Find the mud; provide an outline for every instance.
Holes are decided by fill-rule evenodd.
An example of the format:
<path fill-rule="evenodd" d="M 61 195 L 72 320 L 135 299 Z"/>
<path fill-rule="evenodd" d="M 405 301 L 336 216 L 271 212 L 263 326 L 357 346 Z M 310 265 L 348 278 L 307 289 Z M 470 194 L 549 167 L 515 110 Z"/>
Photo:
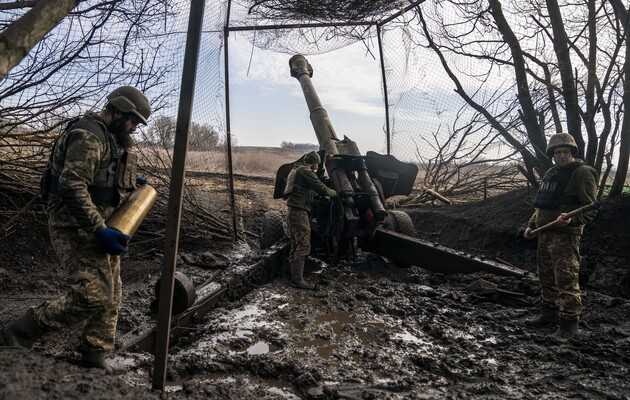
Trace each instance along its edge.
<path fill-rule="evenodd" d="M 152 355 L 117 351 L 114 357 L 126 372 L 114 377 L 78 367 L 78 330 L 51 334 L 35 344 L 33 349 L 0 348 L 0 399 L 132 398 L 137 399 L 335 399 L 502 399 L 506 398 L 543 399 L 630 399 L 630 313 L 627 222 L 630 217 L 630 197 L 607 202 L 583 237 L 584 271 L 584 313 L 578 338 L 562 343 L 550 338 L 553 329 L 530 330 L 521 321 L 538 310 L 538 286 L 535 280 L 500 277 L 484 273 L 465 275 L 443 275 L 414 267 L 402 269 L 374 254 L 360 253 L 355 260 L 332 263 L 319 253 L 307 260 L 306 279 L 318 284 L 315 291 L 294 290 L 284 278 L 249 288 L 243 297 L 221 302 L 172 347 L 165 392 L 151 391 Z M 500 259 L 524 269 L 534 270 L 535 243 L 520 239 L 519 231 L 531 213 L 526 190 L 472 204 L 405 209 L 411 216 L 420 237 L 473 254 Z M 0 325 L 20 314 L 30 305 L 58 295 L 65 287 L 64 275 L 49 246 L 42 212 L 37 210 L 21 218 L 0 241 Z M 124 297 L 118 329 L 120 336 L 155 318 L 149 309 L 161 266 L 160 249 L 137 245 L 123 262 Z M 183 263 L 178 267 L 199 286 L 218 268 L 222 270 L 215 282 L 220 283 L 257 257 L 256 243 L 208 243 L 205 249 L 198 243 L 182 243 Z M 266 209 L 281 206 L 259 202 L 256 209 L 245 210 L 251 221 L 244 221 L 248 229 L 256 232 L 255 221 Z M 196 262 L 208 251 L 229 264 Z M 250 199 L 262 189 L 251 187 Z M 1 213 L 0 225 L 11 216 Z"/>

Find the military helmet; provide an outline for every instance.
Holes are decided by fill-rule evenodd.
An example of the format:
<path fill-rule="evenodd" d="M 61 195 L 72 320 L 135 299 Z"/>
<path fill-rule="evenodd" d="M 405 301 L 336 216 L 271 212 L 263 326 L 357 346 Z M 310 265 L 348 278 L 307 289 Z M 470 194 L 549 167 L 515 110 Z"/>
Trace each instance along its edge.
<path fill-rule="evenodd" d="M 552 136 L 549 140 L 546 152 L 548 156 L 552 156 L 554 151 L 558 147 L 569 147 L 571 150 L 573 155 L 577 155 L 578 149 L 575 139 L 568 133 L 557 133 Z"/>
<path fill-rule="evenodd" d="M 321 159 L 318 153 L 314 151 L 310 152 L 311 153 L 306 154 L 304 160 L 305 164 L 311 164 L 315 163 L 319 164 L 321 163 Z"/>
<path fill-rule="evenodd" d="M 123 86 L 113 90 L 107 97 L 107 101 L 123 113 L 131 113 L 137 116 L 144 125 L 147 125 L 147 120 L 151 113 L 151 106 L 146 96 L 142 92 L 135 88 L 130 86 Z"/>

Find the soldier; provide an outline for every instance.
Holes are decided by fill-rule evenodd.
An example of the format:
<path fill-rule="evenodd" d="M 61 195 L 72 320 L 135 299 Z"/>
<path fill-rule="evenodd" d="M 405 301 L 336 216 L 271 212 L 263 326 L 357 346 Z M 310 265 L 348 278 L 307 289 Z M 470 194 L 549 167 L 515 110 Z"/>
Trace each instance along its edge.
<path fill-rule="evenodd" d="M 291 281 L 293 286 L 304 289 L 313 289 L 314 285 L 307 283 L 303 278 L 304 265 L 305 259 L 310 253 L 311 248 L 310 239 L 310 219 L 311 203 L 314 192 L 332 198 L 337 195 L 336 191 L 328 187 L 317 177 L 316 172 L 321 161 L 319 154 L 313 151 L 303 156 L 303 162 L 297 162 L 288 176 L 283 198 L 287 199 L 288 212 L 287 222 L 291 246 L 290 257 Z"/>
<path fill-rule="evenodd" d="M 136 155 L 129 151 L 133 144 L 132 135 L 139 123 L 146 125 L 151 112 L 150 103 L 143 93 L 131 86 L 122 86 L 107 95 L 107 105 L 98 114 L 90 112 L 70 122 L 53 146 L 47 168 L 42 179 L 42 198 L 46 200 L 51 244 L 62 264 L 67 268 L 72 282 L 68 291 L 60 297 L 31 308 L 19 319 L 4 326 L 0 333 L 0 341 L 5 345 L 31 347 L 34 341 L 48 332 L 84 323 L 80 351 L 82 355 L 81 364 L 85 367 L 104 369 L 108 373 L 113 373 L 111 361 L 106 359 L 106 353 L 113 348 L 119 309 L 122 297 L 120 270 L 120 255 L 127 250 L 128 236 L 106 225 L 106 221 L 118 207 L 124 194 L 147 181 L 136 175 Z"/>
<path fill-rule="evenodd" d="M 541 285 L 542 313 L 538 317 L 524 321 L 528 326 L 539 327 L 558 324 L 558 328 L 553 336 L 561 340 L 568 340 L 577 333 L 579 319 L 582 312 L 582 305 L 579 281 L 580 256 L 579 252 L 580 238 L 585 224 L 594 218 L 596 211 L 591 211 L 580 215 L 565 219 L 566 213 L 595 201 L 598 182 L 598 174 L 593 168 L 574 158 L 578 150 L 576 142 L 570 134 L 559 133 L 551 136 L 547 149 L 547 155 L 553 157 L 555 165 L 546 172 L 542 180 L 534 202 L 535 210 L 524 233 L 525 239 L 532 239 L 531 231 L 554 220 L 558 222 L 551 228 L 538 234 L 537 259 L 539 280 Z"/>

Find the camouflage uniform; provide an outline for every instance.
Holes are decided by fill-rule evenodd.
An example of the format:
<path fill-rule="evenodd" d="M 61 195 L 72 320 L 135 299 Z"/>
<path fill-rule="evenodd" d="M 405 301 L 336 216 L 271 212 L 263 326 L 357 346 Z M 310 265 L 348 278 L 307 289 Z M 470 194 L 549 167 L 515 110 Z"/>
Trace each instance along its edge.
<path fill-rule="evenodd" d="M 291 173 L 295 176 L 288 179 L 294 179 L 293 189 L 288 196 L 287 203 L 289 207 L 287 221 L 289 236 L 291 242 L 290 261 L 306 258 L 310 253 L 311 249 L 310 238 L 310 219 L 309 215 L 314 192 L 324 196 L 334 197 L 337 193 L 332 189 L 328 188 L 324 183 L 320 181 L 314 171 L 303 163 L 296 163 Z"/>
<path fill-rule="evenodd" d="M 579 283 L 580 256 L 579 252 L 580 238 L 585 224 L 594 218 L 596 211 L 590 211 L 580 215 L 572 217 L 570 224 L 566 226 L 556 225 L 549 229 L 540 233 L 538 238 L 537 259 L 539 279 L 541 286 L 541 294 L 543 307 L 559 310 L 559 316 L 566 320 L 579 320 L 582 310 L 582 304 Z M 532 229 L 542 226 L 557 219 L 561 213 L 567 213 L 584 205 L 591 203 L 596 200 L 597 183 L 597 174 L 593 168 L 587 165 L 581 165 L 574 170 L 562 194 L 562 199 L 576 199 L 569 204 L 561 202 L 552 208 L 537 208 L 528 223 L 528 227 Z M 554 166 L 546 172 L 545 177 L 557 171 L 558 166 Z"/>
<path fill-rule="evenodd" d="M 82 118 L 90 120 L 92 127 L 96 121 L 101 129 L 87 130 L 84 124 L 78 129 L 69 128 L 56 142 L 51 158 L 52 170 L 58 179 L 58 188 L 56 193 L 50 195 L 48 202 L 49 231 L 52 245 L 60 261 L 67 269 L 73 281 L 68 292 L 55 300 L 47 301 L 33 309 L 33 316 L 38 325 L 47 330 L 57 330 L 86 321 L 82 337 L 82 351 L 110 350 L 114 344 L 116 327 L 122 296 L 120 272 L 120 257 L 107 254 L 95 239 L 94 233 L 106 227 L 105 221 L 115 211 L 125 190 L 133 187 L 130 177 L 135 175 L 134 168 L 128 168 L 126 182 L 122 183 L 119 164 L 112 161 L 126 156 L 126 152 L 116 141 L 113 133 L 109 132 L 97 114 L 89 113 Z M 119 194 L 106 201 L 98 201 L 93 186 L 99 174 L 103 175 L 99 181 L 110 181 L 109 193 Z"/>

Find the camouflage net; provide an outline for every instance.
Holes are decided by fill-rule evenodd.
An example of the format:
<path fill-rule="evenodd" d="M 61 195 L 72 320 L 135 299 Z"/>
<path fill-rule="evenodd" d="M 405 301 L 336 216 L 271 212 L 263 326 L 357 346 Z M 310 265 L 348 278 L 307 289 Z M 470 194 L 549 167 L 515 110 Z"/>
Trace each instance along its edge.
<path fill-rule="evenodd" d="M 175 132 L 190 4 L 188 0 L 163 0 L 142 5 L 132 0 L 103 1 L 89 0 L 80 3 L 76 10 L 54 29 L 0 85 L 0 183 L 7 189 L 36 194 L 37 182 L 51 142 L 61 131 L 67 120 L 89 109 L 96 111 L 103 107 L 107 93 L 121 84 L 132 84 L 143 90 L 152 101 L 154 110 L 148 127 L 143 128 L 139 148 L 144 171 L 161 192 L 165 204 L 169 183 L 172 148 Z M 242 32 L 255 47 L 276 52 L 309 55 L 328 53 L 355 43 L 373 41 L 380 25 L 390 116 L 391 153 L 398 158 L 417 162 L 427 167 L 443 147 L 440 131 L 455 132 L 458 119 L 463 119 L 461 99 L 429 91 L 428 81 L 436 88 L 435 79 L 444 79 L 442 87 L 452 88 L 452 83 L 443 76 L 432 78 L 435 63 L 427 62 L 425 50 L 411 39 L 409 24 L 421 2 L 381 0 L 365 1 L 218 0 L 206 2 L 187 163 L 186 201 L 202 207 L 232 230 L 231 216 L 239 213 L 238 197 L 232 205 L 229 176 L 223 61 L 226 30 Z M 480 129 L 468 134 L 468 144 L 458 147 L 459 152 L 471 143 L 487 143 L 487 131 Z M 22 14 L 17 11 L 4 14 L 0 19 L 0 26 L 4 27 Z M 187 172 L 212 173 L 214 178 L 211 186 Z M 418 115 L 433 115 L 432 123 Z M 238 132 L 230 132 L 230 138 L 238 139 Z"/>

